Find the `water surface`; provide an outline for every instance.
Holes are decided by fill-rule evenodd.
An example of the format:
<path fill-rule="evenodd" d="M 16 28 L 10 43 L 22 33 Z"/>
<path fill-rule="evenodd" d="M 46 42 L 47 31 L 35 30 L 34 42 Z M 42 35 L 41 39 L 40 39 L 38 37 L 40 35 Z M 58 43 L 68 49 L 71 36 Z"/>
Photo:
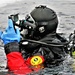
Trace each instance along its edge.
<path fill-rule="evenodd" d="M 21 18 L 25 18 L 26 14 L 29 14 L 32 9 L 34 9 L 35 6 L 41 5 L 45 5 L 53 9 L 53 11 L 54 9 L 58 17 L 59 21 L 58 28 L 57 27 L 57 32 L 62 33 L 64 33 L 64 36 L 68 39 L 69 34 L 70 34 L 71 32 L 72 34 L 75 29 L 75 0 L 21 0 L 20 2 L 16 2 L 0 8 L 0 28 L 3 32 L 7 26 L 7 19 L 9 15 L 15 13 L 19 13 Z M 59 66 L 51 68 L 47 68 L 42 71 L 41 71 L 37 74 L 34 75 L 75 75 L 74 69 L 72 68 L 71 64 L 73 63 L 74 59 L 73 59 L 69 56 L 67 56 L 65 61 L 63 61 L 63 63 Z M 1 71 L 3 70 L 4 72 L 4 67 L 6 67 L 6 59 L 3 47 L 1 47 L 0 50 L 0 61 Z M 3 46 L 2 41 L 0 42 L 1 46 Z M 75 64 L 73 64 L 73 68 L 75 65 Z"/>

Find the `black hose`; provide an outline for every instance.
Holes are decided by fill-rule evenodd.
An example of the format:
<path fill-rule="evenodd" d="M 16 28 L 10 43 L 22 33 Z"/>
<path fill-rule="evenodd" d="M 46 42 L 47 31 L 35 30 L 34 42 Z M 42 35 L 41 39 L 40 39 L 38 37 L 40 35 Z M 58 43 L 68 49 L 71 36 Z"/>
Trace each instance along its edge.
<path fill-rule="evenodd" d="M 60 44 L 56 43 L 52 43 L 48 44 L 44 42 L 32 40 L 26 39 L 19 42 L 21 43 L 26 41 L 35 43 L 40 44 L 47 46 L 51 46 L 58 47 L 64 47 L 64 46 L 69 44 L 70 42 L 70 41 L 66 43 Z"/>

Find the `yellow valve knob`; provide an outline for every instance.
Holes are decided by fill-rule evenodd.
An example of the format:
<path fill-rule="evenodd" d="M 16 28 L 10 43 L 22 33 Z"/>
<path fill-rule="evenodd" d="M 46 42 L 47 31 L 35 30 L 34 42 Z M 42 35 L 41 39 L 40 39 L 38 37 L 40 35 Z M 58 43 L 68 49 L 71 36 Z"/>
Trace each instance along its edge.
<path fill-rule="evenodd" d="M 43 59 L 39 56 L 33 56 L 30 61 L 31 65 L 35 66 L 43 63 Z"/>

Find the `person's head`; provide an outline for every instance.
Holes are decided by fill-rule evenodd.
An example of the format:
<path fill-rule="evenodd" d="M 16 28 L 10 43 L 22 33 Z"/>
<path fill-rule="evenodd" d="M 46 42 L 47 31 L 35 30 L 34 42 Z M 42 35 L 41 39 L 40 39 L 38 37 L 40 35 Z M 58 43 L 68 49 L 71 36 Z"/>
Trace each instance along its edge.
<path fill-rule="evenodd" d="M 36 28 L 33 35 L 35 37 L 43 37 L 48 34 L 55 32 L 56 32 L 57 27 L 58 23 L 58 19 L 56 14 L 55 11 L 45 6 L 41 5 L 37 7 L 34 7 L 36 8 L 32 10 L 30 14 L 31 15 L 31 19 L 32 17 L 35 22 Z"/>

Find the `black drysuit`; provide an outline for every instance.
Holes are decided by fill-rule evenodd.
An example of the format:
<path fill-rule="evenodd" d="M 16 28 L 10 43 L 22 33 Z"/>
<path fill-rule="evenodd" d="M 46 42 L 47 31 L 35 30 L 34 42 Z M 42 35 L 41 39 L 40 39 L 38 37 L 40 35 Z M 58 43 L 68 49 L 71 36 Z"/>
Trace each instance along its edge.
<path fill-rule="evenodd" d="M 44 56 L 45 59 L 45 64 L 47 66 L 47 64 L 50 64 L 51 65 L 51 64 L 55 64 L 56 63 L 56 64 L 63 60 L 67 51 L 67 45 L 64 46 L 60 46 L 61 44 L 65 44 L 68 41 L 66 39 L 60 36 L 59 34 L 55 33 L 54 34 L 49 34 L 39 40 L 37 40 L 38 41 L 45 43 L 45 44 L 42 44 L 40 43 L 39 45 L 38 43 L 34 43 L 32 41 L 31 42 L 29 41 L 28 45 L 25 46 L 22 46 L 23 49 L 25 50 L 25 56 L 27 58 L 29 56 L 35 55 L 35 54 L 39 53 Z M 55 46 L 51 46 L 53 43 Z M 51 45 L 48 45 L 48 44 L 51 44 Z M 45 45 L 47 43 L 47 45 Z M 57 46 L 58 44 L 59 46 Z M 35 40 L 36 41 L 36 40 Z"/>

